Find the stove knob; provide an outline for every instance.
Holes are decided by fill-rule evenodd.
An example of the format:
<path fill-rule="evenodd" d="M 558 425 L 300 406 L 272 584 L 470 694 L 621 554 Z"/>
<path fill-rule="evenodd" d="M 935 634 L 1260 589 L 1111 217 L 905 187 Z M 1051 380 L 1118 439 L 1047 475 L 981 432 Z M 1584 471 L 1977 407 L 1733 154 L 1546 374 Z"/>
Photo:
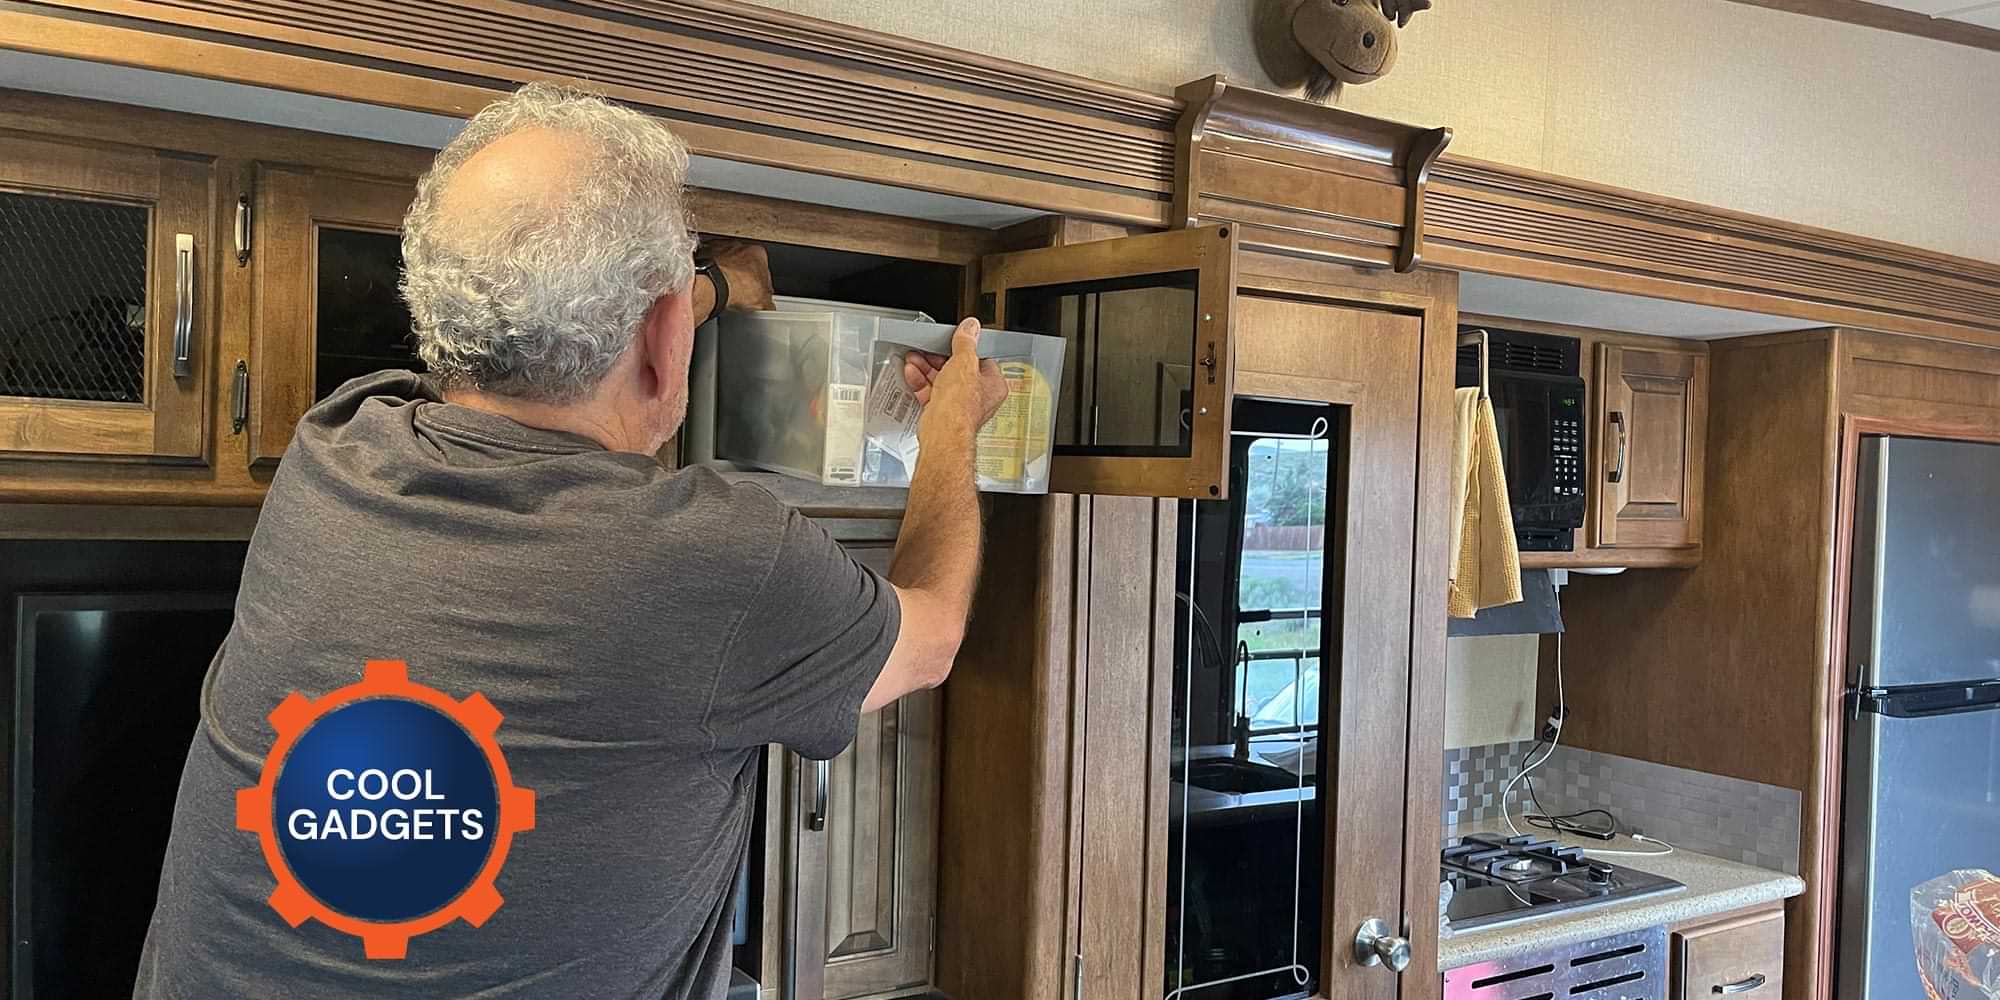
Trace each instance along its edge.
<path fill-rule="evenodd" d="M 1611 885 L 1614 868 L 1607 864 L 1600 862 L 1589 862 L 1587 869 L 1587 877 L 1590 882 L 1601 885 Z"/>

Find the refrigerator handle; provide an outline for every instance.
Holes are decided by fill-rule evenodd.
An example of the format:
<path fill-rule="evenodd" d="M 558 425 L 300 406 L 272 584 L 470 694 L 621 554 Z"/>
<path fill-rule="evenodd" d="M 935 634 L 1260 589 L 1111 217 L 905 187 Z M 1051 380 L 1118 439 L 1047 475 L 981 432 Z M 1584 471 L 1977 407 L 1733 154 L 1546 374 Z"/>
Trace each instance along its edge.
<path fill-rule="evenodd" d="M 1973 682 L 1937 684 L 1894 688 L 1868 687 L 1850 689 L 1849 696 L 1851 718 L 1858 719 L 1865 713 L 1900 718 L 1915 719 L 1978 711 L 2000 710 L 2000 679 Z"/>

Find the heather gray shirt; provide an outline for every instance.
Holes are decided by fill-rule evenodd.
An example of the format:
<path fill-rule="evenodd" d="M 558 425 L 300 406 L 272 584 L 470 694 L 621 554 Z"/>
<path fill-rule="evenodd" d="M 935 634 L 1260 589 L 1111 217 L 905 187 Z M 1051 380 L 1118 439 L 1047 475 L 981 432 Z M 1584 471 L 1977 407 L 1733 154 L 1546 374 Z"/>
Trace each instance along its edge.
<path fill-rule="evenodd" d="M 350 382 L 305 416 L 273 482 L 248 553 L 233 627 L 209 672 L 134 996 L 140 998 L 722 998 L 728 977 L 733 880 L 750 839 L 760 748 L 775 741 L 816 759 L 835 755 L 853 739 L 861 703 L 888 656 L 899 626 L 899 605 L 888 583 L 856 563 L 822 530 L 756 487 L 732 486 L 706 469 L 667 473 L 645 456 L 611 453 L 578 436 L 539 430 L 440 400 L 416 375 L 389 372 Z M 411 941 L 405 961 L 365 961 L 360 941 L 315 922 L 291 929 L 265 902 L 274 885 L 254 835 L 234 828 L 235 790 L 255 784 L 274 735 L 265 717 L 291 690 L 315 697 L 358 680 L 369 658 L 407 659 L 413 679 L 459 699 L 479 690 L 506 716 L 498 735 L 516 784 L 537 792 L 536 827 L 516 836 L 496 886 L 506 902 L 481 929 L 458 922 Z"/>

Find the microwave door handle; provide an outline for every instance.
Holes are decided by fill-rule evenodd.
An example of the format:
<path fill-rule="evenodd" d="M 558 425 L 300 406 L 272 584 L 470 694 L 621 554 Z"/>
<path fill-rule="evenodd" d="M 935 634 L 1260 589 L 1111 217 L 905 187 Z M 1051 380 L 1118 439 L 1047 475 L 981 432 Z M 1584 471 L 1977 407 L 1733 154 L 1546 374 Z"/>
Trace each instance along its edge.
<path fill-rule="evenodd" d="M 1607 472 L 1607 482 L 1613 484 L 1621 483 L 1625 475 L 1627 456 L 1628 433 L 1625 415 L 1622 411 L 1614 410 L 1608 414 L 1608 419 L 1616 433 L 1616 453 L 1615 466 Z"/>

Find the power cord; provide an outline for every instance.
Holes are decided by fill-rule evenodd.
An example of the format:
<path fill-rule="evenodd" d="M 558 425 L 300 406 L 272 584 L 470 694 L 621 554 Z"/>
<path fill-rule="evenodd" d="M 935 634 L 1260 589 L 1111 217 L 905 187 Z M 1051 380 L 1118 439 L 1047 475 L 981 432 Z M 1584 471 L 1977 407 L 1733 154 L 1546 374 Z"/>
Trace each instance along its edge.
<path fill-rule="evenodd" d="M 1568 714 L 1564 681 L 1563 639 L 1559 631 L 1556 635 L 1556 673 L 1558 684 L 1557 704 L 1546 721 L 1539 740 L 1523 757 L 1521 768 L 1503 789 L 1501 800 L 1503 817 L 1510 832 L 1517 837 L 1522 835 L 1513 818 L 1511 798 L 1515 785 L 1521 782 L 1550 759 L 1560 744 L 1561 730 Z M 1538 759 L 1533 756 L 1545 743 L 1548 749 Z M 1529 787 L 1532 796 L 1532 783 Z"/>
<path fill-rule="evenodd" d="M 1660 845 L 1664 849 L 1653 851 L 1638 851 L 1585 848 L 1580 849 L 1586 854 L 1604 856 L 1645 857 L 1658 857 L 1675 853 L 1674 845 L 1659 839 L 1646 836 L 1642 834 L 1632 833 L 1630 838 L 1636 842 Z"/>

